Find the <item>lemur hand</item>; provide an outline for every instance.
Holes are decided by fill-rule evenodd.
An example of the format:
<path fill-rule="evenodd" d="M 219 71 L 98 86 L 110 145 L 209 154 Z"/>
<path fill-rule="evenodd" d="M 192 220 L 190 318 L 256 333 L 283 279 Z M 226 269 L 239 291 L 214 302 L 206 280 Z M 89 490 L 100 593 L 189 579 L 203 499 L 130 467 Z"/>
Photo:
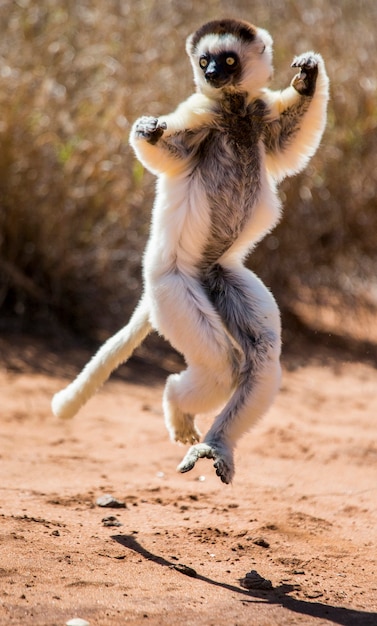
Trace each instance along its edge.
<path fill-rule="evenodd" d="M 300 68 L 300 73 L 296 74 L 290 84 L 302 95 L 307 96 L 311 96 L 314 94 L 318 73 L 319 55 L 309 52 L 300 55 L 294 59 L 291 67 L 296 67 Z"/>
<path fill-rule="evenodd" d="M 166 130 L 167 126 L 165 122 L 159 123 L 158 118 L 146 116 L 142 116 L 135 124 L 135 132 L 137 137 L 145 139 L 149 143 L 153 145 L 157 143 L 157 142 L 163 134 L 164 130 Z"/>

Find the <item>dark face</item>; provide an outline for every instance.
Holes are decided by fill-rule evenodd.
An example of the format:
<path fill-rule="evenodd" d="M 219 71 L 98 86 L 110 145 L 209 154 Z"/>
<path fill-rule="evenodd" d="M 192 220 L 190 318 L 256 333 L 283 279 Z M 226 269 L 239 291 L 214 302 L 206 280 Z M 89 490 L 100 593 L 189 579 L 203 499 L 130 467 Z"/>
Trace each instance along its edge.
<path fill-rule="evenodd" d="M 229 85 L 235 84 L 239 78 L 241 71 L 241 65 L 237 54 L 229 51 L 225 51 L 217 54 L 212 54 L 208 53 L 201 56 L 199 60 L 199 64 L 204 74 L 205 79 L 213 88 L 220 88 Z"/>

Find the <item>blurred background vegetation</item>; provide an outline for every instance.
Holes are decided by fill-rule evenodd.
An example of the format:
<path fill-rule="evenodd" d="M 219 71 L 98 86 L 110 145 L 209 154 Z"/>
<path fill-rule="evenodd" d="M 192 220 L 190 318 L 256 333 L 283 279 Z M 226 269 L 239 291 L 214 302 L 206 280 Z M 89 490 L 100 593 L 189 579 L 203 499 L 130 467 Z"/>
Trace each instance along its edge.
<path fill-rule="evenodd" d="M 289 66 L 294 55 L 312 49 L 324 55 L 331 81 L 331 100 L 327 129 L 320 148 L 304 173 L 283 183 L 280 190 L 285 209 L 281 223 L 255 250 L 248 263 L 273 290 L 282 310 L 286 331 L 294 333 L 297 322 L 316 331 L 377 340 L 375 317 L 377 306 L 377 212 L 376 208 L 377 159 L 376 38 L 377 4 L 374 0 L 342 0 L 334 4 L 324 0 L 273 1 L 169 0 L 2 0 L 0 8 L 0 330 L 48 329 L 60 324 L 88 337 L 102 339 L 126 322 L 141 292 L 141 259 L 148 234 L 155 179 L 137 163 L 127 143 L 131 123 L 141 114 L 162 114 L 170 111 L 193 90 L 191 71 L 184 49 L 185 37 L 205 21 L 223 16 L 241 17 L 269 30 L 274 38 L 275 75 L 272 88 L 288 86 L 294 71 Z"/>

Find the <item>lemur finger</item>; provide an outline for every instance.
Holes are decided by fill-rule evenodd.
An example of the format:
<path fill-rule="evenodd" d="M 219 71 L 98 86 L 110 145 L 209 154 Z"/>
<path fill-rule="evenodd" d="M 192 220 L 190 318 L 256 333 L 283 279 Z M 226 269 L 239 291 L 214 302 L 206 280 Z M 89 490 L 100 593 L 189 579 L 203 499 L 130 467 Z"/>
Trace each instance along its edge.
<path fill-rule="evenodd" d="M 153 117 L 143 116 L 137 121 L 136 126 L 136 132 L 137 136 L 146 140 L 153 145 L 159 140 L 167 126 L 165 122 L 159 123 L 158 118 Z"/>
<path fill-rule="evenodd" d="M 312 69 L 316 68 L 318 64 L 318 60 L 316 58 L 313 54 L 304 54 L 297 57 L 295 57 L 291 65 L 291 67 L 296 67 Z"/>
<path fill-rule="evenodd" d="M 300 69 L 300 71 L 293 79 L 291 84 L 295 88 L 297 92 L 304 96 L 311 96 L 314 94 L 318 71 L 318 60 L 315 55 L 305 54 L 295 58 L 292 64 L 292 67 L 296 67 Z"/>
<path fill-rule="evenodd" d="M 165 122 L 159 123 L 158 118 L 143 116 L 137 121 L 136 126 L 137 131 L 148 133 L 152 134 L 158 130 L 166 130 L 167 126 Z"/>

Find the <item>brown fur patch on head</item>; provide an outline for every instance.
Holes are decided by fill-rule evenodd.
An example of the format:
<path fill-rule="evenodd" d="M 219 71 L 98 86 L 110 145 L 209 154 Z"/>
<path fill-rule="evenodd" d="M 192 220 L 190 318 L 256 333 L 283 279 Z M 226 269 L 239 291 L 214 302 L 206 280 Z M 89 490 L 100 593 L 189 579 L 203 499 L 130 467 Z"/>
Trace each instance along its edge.
<path fill-rule="evenodd" d="M 245 21 L 233 19 L 224 19 L 220 20 L 216 20 L 208 22 L 199 28 L 191 37 L 190 43 L 191 45 L 191 49 L 193 52 L 201 39 L 207 35 L 212 34 L 223 36 L 229 34 L 231 34 L 243 41 L 249 43 L 255 40 L 256 36 L 256 27 Z"/>

